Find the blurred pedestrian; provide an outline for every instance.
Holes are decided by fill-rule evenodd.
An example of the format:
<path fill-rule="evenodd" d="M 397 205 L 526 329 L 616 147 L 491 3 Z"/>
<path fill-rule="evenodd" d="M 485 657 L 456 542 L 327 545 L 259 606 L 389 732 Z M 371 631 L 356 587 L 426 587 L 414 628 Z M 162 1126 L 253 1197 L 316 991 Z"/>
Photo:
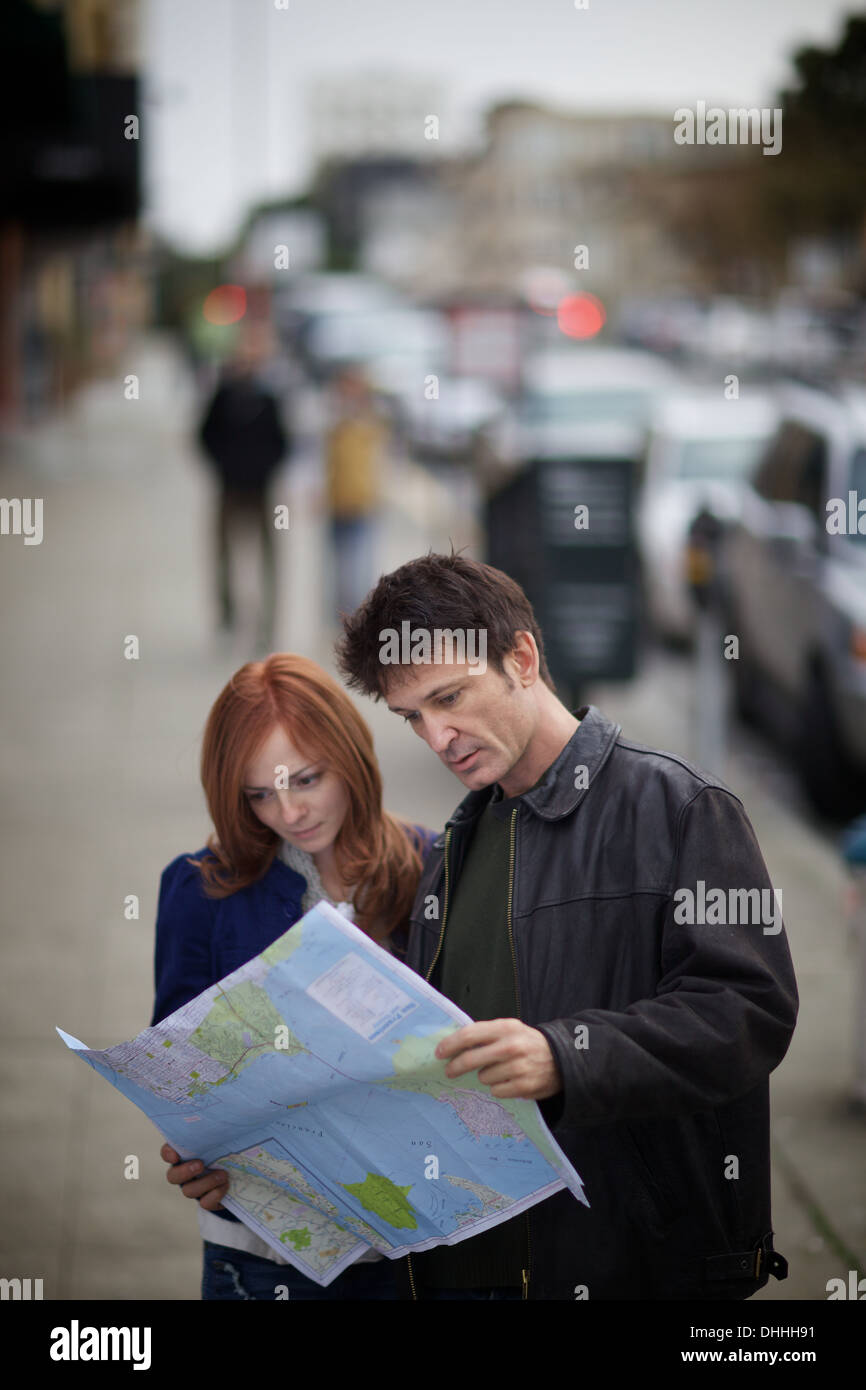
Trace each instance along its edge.
<path fill-rule="evenodd" d="M 231 564 L 243 532 L 256 532 L 259 539 L 261 587 L 256 641 L 264 651 L 272 647 L 276 593 L 276 563 L 273 520 L 267 500 L 270 480 L 290 446 L 290 435 L 284 425 L 275 395 L 262 376 L 267 351 L 262 340 L 249 337 L 241 341 L 235 354 L 226 365 L 201 422 L 197 435 L 220 484 L 215 521 L 215 570 L 220 628 L 229 632 L 235 625 L 236 606 Z"/>
<path fill-rule="evenodd" d="M 327 432 L 325 444 L 326 490 L 334 556 L 335 604 L 338 615 L 354 611 L 374 581 L 376 531 L 381 502 L 381 478 L 387 441 L 387 425 L 376 408 L 367 378 L 359 367 L 343 369 L 335 383 L 335 422 Z"/>

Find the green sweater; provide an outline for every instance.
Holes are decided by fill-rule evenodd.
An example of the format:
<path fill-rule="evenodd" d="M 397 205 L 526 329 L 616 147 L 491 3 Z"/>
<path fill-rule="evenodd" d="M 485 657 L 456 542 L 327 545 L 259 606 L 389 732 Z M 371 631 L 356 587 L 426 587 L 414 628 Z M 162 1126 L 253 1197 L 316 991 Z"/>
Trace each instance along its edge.
<path fill-rule="evenodd" d="M 476 1021 L 518 1015 L 514 968 L 507 916 L 511 815 L 520 798 L 504 799 L 497 783 L 494 796 L 480 816 L 465 855 L 453 897 L 449 903 L 438 975 L 430 981 Z M 526 1213 L 450 1247 L 440 1246 L 412 1258 L 421 1286 L 465 1288 L 522 1284 L 522 1270 L 528 1266 Z"/>

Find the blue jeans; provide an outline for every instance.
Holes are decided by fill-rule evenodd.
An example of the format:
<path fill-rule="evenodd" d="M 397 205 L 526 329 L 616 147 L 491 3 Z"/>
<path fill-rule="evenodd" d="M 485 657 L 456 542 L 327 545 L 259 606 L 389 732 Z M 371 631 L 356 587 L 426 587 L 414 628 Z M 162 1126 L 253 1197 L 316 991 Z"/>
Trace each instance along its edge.
<path fill-rule="evenodd" d="M 332 518 L 331 527 L 334 556 L 334 599 L 336 612 L 353 613 L 372 587 L 376 578 L 375 555 L 378 532 L 376 515 L 372 515 L 349 519 Z"/>
<path fill-rule="evenodd" d="M 205 1241 L 202 1292 L 202 1300 L 239 1300 L 283 1301 L 312 1300 L 394 1300 L 398 1298 L 397 1273 L 398 1262 L 387 1260 L 357 1263 L 350 1266 L 327 1287 L 320 1286 L 290 1265 L 282 1265 L 237 1249 Z M 521 1299 L 520 1288 L 433 1289 L 425 1290 L 421 1299 L 485 1300 Z"/>
<path fill-rule="evenodd" d="M 249 1300 L 272 1301 L 322 1300 L 384 1300 L 397 1298 L 396 1271 L 393 1262 L 386 1260 L 351 1265 L 327 1287 L 322 1287 L 290 1265 L 278 1265 L 277 1262 L 205 1240 L 202 1291 L 202 1300 Z"/>

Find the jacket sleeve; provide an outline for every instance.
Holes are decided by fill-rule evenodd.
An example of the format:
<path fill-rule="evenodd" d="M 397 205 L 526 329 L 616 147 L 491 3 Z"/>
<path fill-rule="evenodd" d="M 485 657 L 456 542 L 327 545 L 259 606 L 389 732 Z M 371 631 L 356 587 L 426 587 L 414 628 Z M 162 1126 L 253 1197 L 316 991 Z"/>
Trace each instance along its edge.
<path fill-rule="evenodd" d="M 563 1079 L 563 1091 L 541 1104 L 547 1124 L 566 1127 L 693 1113 L 726 1104 L 756 1087 L 779 1064 L 787 1050 L 797 1016 L 798 994 L 780 909 L 773 921 L 775 902 L 769 876 L 750 822 L 736 796 L 719 787 L 704 787 L 680 810 L 669 895 L 660 909 L 660 977 L 653 997 L 635 1001 L 620 1012 L 591 1009 L 538 1025 L 550 1044 Z M 729 904 L 729 889 L 770 890 L 764 899 L 770 911 L 739 910 L 740 924 L 719 924 L 689 921 L 687 890 L 699 901 L 699 879 L 709 891 L 721 887 Z"/>
<path fill-rule="evenodd" d="M 182 854 L 168 865 L 161 877 L 157 916 L 154 963 L 155 999 L 150 1025 L 154 1025 L 213 984 L 211 941 L 215 902 L 204 895 L 199 870 Z"/>

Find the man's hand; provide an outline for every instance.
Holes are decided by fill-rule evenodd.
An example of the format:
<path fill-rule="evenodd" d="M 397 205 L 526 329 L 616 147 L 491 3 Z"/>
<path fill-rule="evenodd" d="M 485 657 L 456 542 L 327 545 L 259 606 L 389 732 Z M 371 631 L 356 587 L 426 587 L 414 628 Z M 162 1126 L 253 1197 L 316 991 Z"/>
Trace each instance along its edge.
<path fill-rule="evenodd" d="M 444 1072 L 451 1079 L 478 1068 L 479 1079 L 489 1087 L 495 1097 L 543 1100 L 563 1090 L 561 1074 L 544 1034 L 514 1017 L 472 1023 L 461 1028 L 438 1044 L 435 1051 L 437 1058 L 451 1058 Z"/>
<path fill-rule="evenodd" d="M 229 1186 L 229 1175 L 223 1170 L 205 1168 L 201 1160 L 197 1159 L 182 1161 L 177 1152 L 166 1142 L 160 1150 L 160 1155 L 170 1166 L 166 1175 L 169 1183 L 180 1186 L 185 1197 L 199 1200 L 201 1207 L 209 1211 L 223 1210 L 220 1199 L 227 1193 Z"/>

